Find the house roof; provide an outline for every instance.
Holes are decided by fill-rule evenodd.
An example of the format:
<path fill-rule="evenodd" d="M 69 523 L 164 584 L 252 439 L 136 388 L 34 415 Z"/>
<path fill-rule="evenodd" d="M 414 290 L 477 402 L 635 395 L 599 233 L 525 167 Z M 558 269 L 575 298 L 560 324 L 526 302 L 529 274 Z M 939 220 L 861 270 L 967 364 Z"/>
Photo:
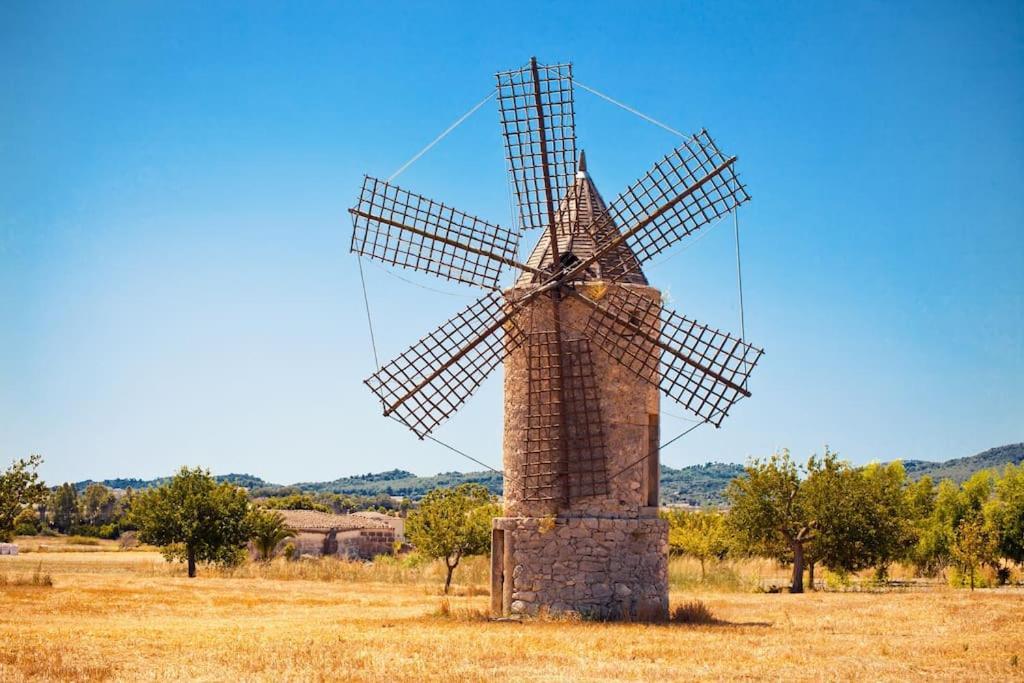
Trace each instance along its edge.
<path fill-rule="evenodd" d="M 374 519 L 360 516 L 332 514 L 314 510 L 278 510 L 289 527 L 298 531 L 322 531 L 391 528 L 387 525 Z"/>
<path fill-rule="evenodd" d="M 580 261 L 586 260 L 598 250 L 597 245 L 606 243 L 619 235 L 619 229 L 607 213 L 607 206 L 595 186 L 587 170 L 585 154 L 581 150 L 574 184 L 562 199 L 555 217 L 556 232 L 560 255 L 564 261 L 566 254 L 570 253 Z M 578 279 L 587 280 L 614 278 L 620 283 L 646 285 L 647 281 L 634 254 L 628 245 L 624 242 L 601 257 Z M 546 270 L 551 267 L 553 259 L 550 247 L 550 231 L 544 229 L 526 264 L 537 269 Z M 528 286 L 536 283 L 538 275 L 525 270 L 517 280 L 516 286 Z"/>

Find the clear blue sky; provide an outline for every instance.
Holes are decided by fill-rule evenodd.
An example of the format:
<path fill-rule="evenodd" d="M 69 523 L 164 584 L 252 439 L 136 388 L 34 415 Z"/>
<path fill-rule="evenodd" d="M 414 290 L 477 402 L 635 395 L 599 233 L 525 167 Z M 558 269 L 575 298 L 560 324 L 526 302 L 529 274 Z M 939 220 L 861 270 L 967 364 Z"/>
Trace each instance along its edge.
<path fill-rule="evenodd" d="M 685 131 L 707 126 L 725 151 L 735 154 L 754 199 L 741 210 L 748 337 L 768 350 L 744 400 L 719 430 L 704 426 L 662 453 L 666 465 L 743 460 L 787 445 L 802 457 L 829 444 L 850 460 L 957 457 L 1024 437 L 1024 4 L 1008 3 L 423 3 L 5 3 L 0 14 L 0 459 L 43 453 L 47 480 L 161 475 L 184 463 L 252 473 L 283 484 L 400 467 L 422 473 L 477 467 L 382 418 L 361 379 L 373 368 L 347 214 L 364 172 L 386 176 L 492 88 L 494 71 L 521 65 L 534 53 L 543 62 L 571 59 L 579 80 Z M 508 226 L 510 219 L 496 109 L 491 102 L 401 177 L 402 184 Z M 732 233 L 724 224 L 646 273 L 683 312 L 725 329 L 739 328 Z M 578 90 L 578 132 L 593 178 L 608 200 L 676 143 L 671 135 Z M 368 284 L 383 355 L 391 357 L 478 294 L 421 278 L 441 295 L 403 282 L 368 264 Z M 501 377 L 495 376 L 437 436 L 496 466 L 500 464 Z M 689 425 L 666 414 L 665 437 Z"/>

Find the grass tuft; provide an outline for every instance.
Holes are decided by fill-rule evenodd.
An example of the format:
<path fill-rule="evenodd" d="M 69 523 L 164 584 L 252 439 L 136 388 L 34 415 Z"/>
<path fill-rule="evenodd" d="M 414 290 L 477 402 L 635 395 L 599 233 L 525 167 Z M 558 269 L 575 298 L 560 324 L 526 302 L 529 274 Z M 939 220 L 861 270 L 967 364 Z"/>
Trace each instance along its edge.
<path fill-rule="evenodd" d="M 48 573 L 42 571 L 41 563 L 36 567 L 31 574 L 25 575 L 16 575 L 10 578 L 5 574 L 0 574 L 0 587 L 52 587 L 53 583 L 52 576 Z"/>
<path fill-rule="evenodd" d="M 713 624 L 717 621 L 709 608 L 702 601 L 694 600 L 676 606 L 671 610 L 670 617 L 670 622 L 675 623 L 697 625 Z"/>

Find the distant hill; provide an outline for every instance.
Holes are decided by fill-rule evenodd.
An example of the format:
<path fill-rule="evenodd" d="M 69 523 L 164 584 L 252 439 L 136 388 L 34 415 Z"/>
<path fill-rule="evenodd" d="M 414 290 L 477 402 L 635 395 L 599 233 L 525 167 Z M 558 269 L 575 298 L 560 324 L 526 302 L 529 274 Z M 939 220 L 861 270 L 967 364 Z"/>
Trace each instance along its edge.
<path fill-rule="evenodd" d="M 499 473 L 488 471 L 461 473 L 457 472 L 448 472 L 422 478 L 404 470 L 393 470 L 383 473 L 346 477 L 327 482 L 308 482 L 298 483 L 293 486 L 304 491 L 335 493 L 353 495 L 374 495 L 383 494 L 418 499 L 434 488 L 447 487 L 469 482 L 482 484 L 496 494 L 500 494 L 502 489 L 502 477 Z"/>
<path fill-rule="evenodd" d="M 992 448 L 975 455 L 938 462 L 915 460 L 903 461 L 909 477 L 917 479 L 927 475 L 935 480 L 948 479 L 961 483 L 978 471 L 989 469 L 1001 470 L 1008 464 L 1020 465 L 1024 461 L 1024 443 L 1017 443 Z"/>
<path fill-rule="evenodd" d="M 696 506 L 724 504 L 724 490 L 729 481 L 743 474 L 745 469 L 740 464 L 708 463 L 676 469 L 662 465 L 660 477 L 662 504 L 686 504 Z"/>
<path fill-rule="evenodd" d="M 260 495 L 301 491 L 315 493 L 320 492 L 368 496 L 384 494 L 417 500 L 434 488 L 454 486 L 466 482 L 480 483 L 496 494 L 502 493 L 502 476 L 493 471 L 461 472 L 447 472 L 425 477 L 418 476 L 408 471 L 397 470 L 346 477 L 324 482 L 302 482 L 287 486 L 270 483 L 254 475 L 233 473 L 214 477 L 219 481 L 226 481 L 251 490 L 259 489 Z M 708 463 L 680 468 L 661 466 L 661 498 L 663 504 L 716 505 L 724 502 L 724 490 L 730 480 L 743 474 L 743 466 L 738 464 Z M 988 469 L 1001 470 L 1008 463 L 1024 464 L 1024 443 L 1015 443 L 990 449 L 972 456 L 937 462 L 915 460 L 903 461 L 908 474 L 913 480 L 928 475 L 937 480 L 948 478 L 961 483 L 977 471 Z M 130 478 L 107 479 L 99 482 L 109 487 L 143 489 L 164 484 L 168 477 L 149 480 Z M 93 480 L 86 480 L 74 484 L 82 492 Z"/>
<path fill-rule="evenodd" d="M 97 482 L 113 489 L 128 489 L 139 490 L 159 486 L 169 481 L 170 477 L 162 477 L 148 480 L 134 478 L 121 478 L 107 479 Z M 215 475 L 214 479 L 220 482 L 227 482 L 249 489 L 276 485 L 269 484 L 260 478 L 252 475 L 246 474 L 229 473 L 224 475 Z M 91 483 L 98 483 L 93 480 L 89 479 L 73 483 L 76 489 L 81 494 Z"/>

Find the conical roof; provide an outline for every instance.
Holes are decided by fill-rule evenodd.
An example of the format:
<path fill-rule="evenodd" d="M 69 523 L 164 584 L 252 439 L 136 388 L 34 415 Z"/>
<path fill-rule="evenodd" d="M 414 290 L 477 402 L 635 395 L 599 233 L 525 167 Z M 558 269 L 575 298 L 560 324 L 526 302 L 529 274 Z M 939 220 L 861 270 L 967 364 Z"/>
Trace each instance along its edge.
<path fill-rule="evenodd" d="M 560 202 L 555 219 L 559 251 L 563 262 L 587 259 L 595 253 L 598 244 L 605 244 L 619 235 L 619 228 L 608 218 L 596 220 L 606 214 L 606 205 L 587 171 L 585 155 L 581 150 L 574 184 Z M 647 281 L 635 255 L 625 242 L 603 255 L 584 273 L 577 280 L 596 280 L 613 278 L 620 283 L 646 285 Z M 527 266 L 546 271 L 551 268 L 550 230 L 543 230 L 537 243 L 527 261 Z M 516 286 L 536 284 L 538 276 L 526 270 L 517 280 Z"/>

